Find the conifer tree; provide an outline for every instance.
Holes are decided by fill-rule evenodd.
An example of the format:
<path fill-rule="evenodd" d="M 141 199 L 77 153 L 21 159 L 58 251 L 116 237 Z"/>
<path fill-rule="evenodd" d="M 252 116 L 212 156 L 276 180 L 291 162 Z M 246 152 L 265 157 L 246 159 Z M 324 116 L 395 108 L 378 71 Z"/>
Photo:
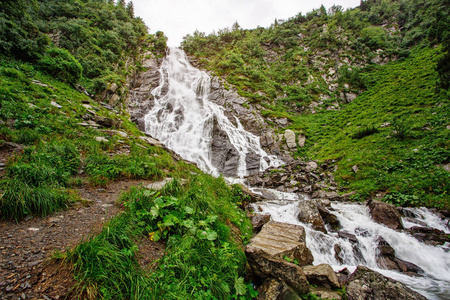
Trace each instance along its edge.
<path fill-rule="evenodd" d="M 117 2 L 117 6 L 124 8 L 125 8 L 125 0 L 118 0 Z"/>
<path fill-rule="evenodd" d="M 134 5 L 132 1 L 131 1 L 127 4 L 126 9 L 126 10 L 128 14 L 131 18 L 134 18 Z"/>

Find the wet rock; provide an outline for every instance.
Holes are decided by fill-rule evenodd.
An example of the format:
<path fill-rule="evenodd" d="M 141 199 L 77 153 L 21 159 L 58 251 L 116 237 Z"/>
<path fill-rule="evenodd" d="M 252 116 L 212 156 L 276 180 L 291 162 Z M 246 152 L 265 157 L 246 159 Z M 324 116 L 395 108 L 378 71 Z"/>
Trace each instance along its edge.
<path fill-rule="evenodd" d="M 379 300 L 396 299 L 402 299 L 407 300 L 411 299 L 426 300 L 423 296 L 407 287 L 403 284 L 388 277 L 386 277 L 375 271 L 363 266 L 358 266 L 354 273 L 349 277 L 349 283 L 346 288 L 346 295 L 348 300 L 370 300 L 375 299 Z"/>
<path fill-rule="evenodd" d="M 335 244 L 334 247 L 335 254 L 334 256 L 338 262 L 341 262 L 339 263 L 343 264 L 342 249 L 339 244 Z"/>
<path fill-rule="evenodd" d="M 382 224 L 388 227 L 393 229 L 400 230 L 404 228 L 400 214 L 397 210 L 394 205 L 375 200 L 370 200 L 367 204 L 371 215 L 373 220 L 378 223 Z"/>
<path fill-rule="evenodd" d="M 299 212 L 297 216 L 297 219 L 301 222 L 311 224 L 313 229 L 316 230 L 326 233 L 327 233 L 324 222 L 315 203 L 313 201 L 305 200 L 304 201 L 300 201 L 298 204 L 298 208 Z"/>
<path fill-rule="evenodd" d="M 300 294 L 308 293 L 310 289 L 308 282 L 305 275 L 300 267 L 285 260 L 269 254 L 259 247 L 255 247 L 250 244 L 245 247 L 247 259 L 255 275 L 261 278 L 267 278 L 272 277 L 284 282 L 295 291 Z"/>
<path fill-rule="evenodd" d="M 316 266 L 306 266 L 302 268 L 306 276 L 309 283 L 312 284 L 329 288 L 340 288 L 340 284 L 336 275 L 334 271 L 330 265 L 326 264 L 321 264 Z"/>
<path fill-rule="evenodd" d="M 260 171 L 260 166 L 261 156 L 253 152 L 247 154 L 245 159 L 246 163 L 247 170 L 248 174 L 252 174 Z"/>
<path fill-rule="evenodd" d="M 339 237 L 342 238 L 349 240 L 352 243 L 358 243 L 358 241 L 357 237 L 353 234 L 349 233 L 345 231 L 339 231 L 338 234 Z"/>
<path fill-rule="evenodd" d="M 406 229 L 406 231 L 418 240 L 428 245 L 436 246 L 437 245 L 442 245 L 446 243 L 446 242 L 450 242 L 450 238 L 449 236 L 445 234 L 445 232 L 434 228 L 426 227 L 415 226 L 408 229 Z"/>
<path fill-rule="evenodd" d="M 319 206 L 321 205 L 317 206 L 319 212 L 325 224 L 329 225 L 330 229 L 333 231 L 337 231 L 341 229 L 342 227 L 337 217 L 333 214 L 328 211 L 328 209 L 323 206 Z"/>
<path fill-rule="evenodd" d="M 413 218 L 408 217 L 404 217 L 403 220 L 408 222 L 416 224 L 423 227 L 426 227 L 427 225 L 426 223 L 420 220 Z"/>
<path fill-rule="evenodd" d="M 259 214 L 252 216 L 251 220 L 254 233 L 258 233 L 261 230 L 264 225 L 269 222 L 271 217 L 270 216 L 269 214 Z"/>
<path fill-rule="evenodd" d="M 336 275 L 338 279 L 341 286 L 347 285 L 349 281 L 349 279 L 350 273 L 347 268 L 345 268 L 336 273 Z"/>
<path fill-rule="evenodd" d="M 312 264 L 313 258 L 311 252 L 307 247 L 305 241 L 306 235 L 305 230 L 302 226 L 270 221 L 263 226 L 260 232 L 252 239 L 248 245 L 249 249 L 260 249 L 269 255 L 275 257 L 282 259 L 286 256 L 292 260 L 297 259 L 300 266 Z"/>
<path fill-rule="evenodd" d="M 226 132 L 219 127 L 216 119 L 215 118 L 212 132 L 211 155 L 212 159 L 211 160 L 212 165 L 217 168 L 220 172 L 226 176 L 232 177 L 237 175 L 237 172 L 239 156 L 238 152 L 230 141 L 228 136 Z"/>

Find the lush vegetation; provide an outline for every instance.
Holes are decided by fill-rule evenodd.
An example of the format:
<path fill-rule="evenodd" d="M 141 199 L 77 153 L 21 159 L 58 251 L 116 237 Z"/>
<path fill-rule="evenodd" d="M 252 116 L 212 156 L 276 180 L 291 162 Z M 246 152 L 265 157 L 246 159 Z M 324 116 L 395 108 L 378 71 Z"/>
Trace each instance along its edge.
<path fill-rule="evenodd" d="M 237 209 L 236 204 L 240 192 L 238 188 L 229 188 L 222 178 L 214 178 L 208 175 L 185 173 L 183 181 L 175 180 L 158 193 L 145 188 L 133 188 L 121 196 L 125 211 L 109 223 L 100 235 L 91 238 L 68 253 L 65 259 L 73 264 L 76 277 L 82 281 L 78 293 L 93 299 L 249 299 L 257 294 L 250 285 L 244 283 L 243 277 L 246 261 L 242 246 L 242 241 L 247 242 L 251 236 L 251 226 L 244 214 Z M 154 271 L 149 274 L 144 274 L 136 262 L 135 255 L 138 248 L 135 243 L 143 239 L 150 239 L 156 241 L 162 239 L 167 241 L 165 255 L 160 261 L 155 262 Z"/>
<path fill-rule="evenodd" d="M 297 156 L 321 161 L 334 160 L 338 166 L 336 174 L 342 189 L 358 191 L 354 199 L 367 199 L 379 193 L 386 193 L 385 200 L 402 205 L 424 205 L 441 208 L 450 206 L 448 191 L 449 174 L 442 166 L 449 163 L 449 134 L 447 129 L 449 104 L 448 79 L 450 73 L 448 58 L 450 7 L 441 1 L 411 1 L 363 0 L 358 8 L 346 10 L 334 5 L 329 11 L 322 7 L 305 15 L 300 14 L 286 21 L 278 20 L 268 28 L 244 30 L 237 24 L 209 35 L 197 32 L 184 38 L 183 47 L 190 54 L 197 57 L 200 64 L 225 80 L 226 89 L 232 88 L 251 102 L 260 104 L 264 108 L 261 113 L 271 125 L 276 118 L 287 118 L 292 124 L 287 127 L 307 136 L 306 147 L 298 150 Z M 360 169 L 356 175 L 352 170 L 354 164 Z"/>
<path fill-rule="evenodd" d="M 75 1 L 60 1 L 56 0 L 30 1 L 18 0 L 20 1 L 0 1 L 0 49 L 2 53 L 34 63 L 38 62 L 41 69 L 61 80 L 73 84 L 80 83 L 90 93 L 103 100 L 105 96 L 103 92 L 113 83 L 117 84 L 119 96 L 126 95 L 126 78 L 139 68 L 139 58 L 146 49 L 160 56 L 166 47 L 166 39 L 161 31 L 153 35 L 148 33 L 147 28 L 141 19 L 134 16 L 134 10 L 132 1 L 127 4 L 123 1 L 95 1 L 91 0 Z"/>

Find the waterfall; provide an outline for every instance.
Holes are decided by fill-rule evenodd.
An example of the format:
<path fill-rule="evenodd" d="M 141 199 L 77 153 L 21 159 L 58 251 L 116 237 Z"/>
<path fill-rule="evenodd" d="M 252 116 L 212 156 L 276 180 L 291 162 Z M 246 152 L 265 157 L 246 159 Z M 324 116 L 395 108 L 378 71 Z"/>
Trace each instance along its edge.
<path fill-rule="evenodd" d="M 193 67 L 188 61 L 184 52 L 177 48 L 171 47 L 160 68 L 161 79 L 158 87 L 151 92 L 155 98 L 155 105 L 145 117 L 145 131 L 157 139 L 185 159 L 196 163 L 200 169 L 215 176 L 221 173 L 227 176 L 240 177 L 247 175 L 250 163 L 256 166 L 256 171 L 263 170 L 270 166 L 277 166 L 282 162 L 275 157 L 267 154 L 261 147 L 258 137 L 246 131 L 236 117 L 237 127 L 224 115 L 224 108 L 209 101 L 211 77 L 205 72 Z"/>
<path fill-rule="evenodd" d="M 342 230 L 353 234 L 357 237 L 360 251 L 366 262 L 361 262 L 353 253 L 353 246 L 348 240 L 339 238 L 337 233 L 331 233 L 326 234 L 314 230 L 307 224 L 302 223 L 297 219 L 298 211 L 298 201 L 305 201 L 305 198 L 295 199 L 284 193 L 284 199 L 254 203 L 254 212 L 271 215 L 272 220 L 287 223 L 300 225 L 306 228 L 306 243 L 314 258 L 314 265 L 325 263 L 331 265 L 336 272 L 346 266 L 352 272 L 358 264 L 362 264 L 385 275 L 403 283 L 430 299 L 450 299 L 450 245 L 438 246 L 432 246 L 422 243 L 407 233 L 394 230 L 373 221 L 366 206 L 359 204 L 352 203 L 332 202 L 330 212 L 336 216 L 342 225 Z M 394 249 L 398 258 L 411 262 L 423 269 L 425 273 L 423 277 L 413 277 L 397 272 L 378 268 L 376 261 L 377 237 L 382 236 Z M 427 224 L 427 226 L 443 230 L 448 234 L 450 230 L 443 221 L 426 208 L 409 209 L 423 222 Z M 344 262 L 340 263 L 335 257 L 333 249 L 336 244 L 342 249 L 341 256 Z M 417 225 L 404 220 L 405 228 Z"/>

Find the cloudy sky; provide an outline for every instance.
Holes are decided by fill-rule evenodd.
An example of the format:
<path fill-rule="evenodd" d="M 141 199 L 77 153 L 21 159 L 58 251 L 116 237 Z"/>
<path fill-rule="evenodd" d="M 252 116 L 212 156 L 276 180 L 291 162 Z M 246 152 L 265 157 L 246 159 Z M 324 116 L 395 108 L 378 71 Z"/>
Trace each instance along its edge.
<path fill-rule="evenodd" d="M 258 26 L 266 27 L 271 25 L 275 19 L 286 19 L 294 16 L 301 12 L 305 14 L 313 9 L 319 8 L 322 3 L 327 9 L 334 4 L 347 8 L 358 6 L 361 0 L 324 0 L 318 1 L 308 0 L 133 0 L 135 8 L 135 15 L 141 17 L 150 29 L 150 32 L 163 31 L 169 39 L 168 42 L 169 46 L 179 46 L 183 36 L 190 34 L 197 30 L 208 34 L 214 31 L 228 27 L 230 27 L 236 20 L 242 28 L 247 29 L 255 28 Z"/>

